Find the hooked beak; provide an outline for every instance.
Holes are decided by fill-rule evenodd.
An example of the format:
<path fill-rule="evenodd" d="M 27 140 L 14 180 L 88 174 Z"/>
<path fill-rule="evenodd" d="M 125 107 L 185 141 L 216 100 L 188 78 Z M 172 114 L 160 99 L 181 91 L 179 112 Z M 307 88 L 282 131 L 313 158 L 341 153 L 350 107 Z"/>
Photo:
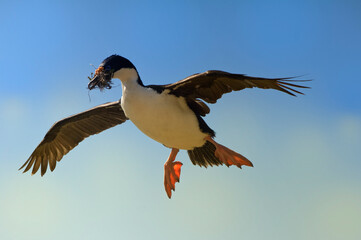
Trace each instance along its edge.
<path fill-rule="evenodd" d="M 100 79 L 99 75 L 95 75 L 90 81 L 88 84 L 88 89 L 90 90 L 94 89 L 97 85 L 99 83 Z"/>

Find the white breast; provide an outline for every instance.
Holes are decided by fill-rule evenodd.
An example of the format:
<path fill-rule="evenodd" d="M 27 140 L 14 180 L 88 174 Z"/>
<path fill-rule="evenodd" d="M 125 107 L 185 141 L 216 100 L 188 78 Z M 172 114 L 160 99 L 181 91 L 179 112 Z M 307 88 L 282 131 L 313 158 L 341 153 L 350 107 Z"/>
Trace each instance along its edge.
<path fill-rule="evenodd" d="M 200 131 L 197 118 L 193 111 L 188 107 L 184 98 L 166 94 L 167 90 L 160 94 L 150 88 L 143 87 L 137 84 L 129 84 L 123 85 L 123 95 L 121 101 L 122 107 L 126 115 L 144 134 L 168 147 L 188 150 L 202 146 L 205 142 L 204 138 L 208 135 Z"/>

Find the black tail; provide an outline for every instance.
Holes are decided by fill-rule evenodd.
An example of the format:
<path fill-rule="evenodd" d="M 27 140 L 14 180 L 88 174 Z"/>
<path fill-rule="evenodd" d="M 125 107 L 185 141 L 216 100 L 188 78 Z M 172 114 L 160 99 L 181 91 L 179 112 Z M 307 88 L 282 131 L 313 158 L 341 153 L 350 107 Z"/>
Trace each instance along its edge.
<path fill-rule="evenodd" d="M 204 167 L 216 165 L 216 166 L 224 164 L 214 155 L 216 148 L 213 144 L 208 141 L 206 141 L 206 143 L 201 147 L 197 147 L 192 150 L 188 150 L 188 154 L 190 159 L 194 165 L 204 166 Z"/>

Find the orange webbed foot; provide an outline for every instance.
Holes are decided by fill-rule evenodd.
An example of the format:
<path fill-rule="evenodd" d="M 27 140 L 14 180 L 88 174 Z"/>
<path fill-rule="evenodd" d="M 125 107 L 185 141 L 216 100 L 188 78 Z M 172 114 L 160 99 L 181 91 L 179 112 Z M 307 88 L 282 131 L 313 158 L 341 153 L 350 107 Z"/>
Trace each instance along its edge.
<path fill-rule="evenodd" d="M 165 190 L 169 198 L 171 198 L 172 193 L 171 190 L 175 191 L 175 183 L 178 182 L 179 182 L 180 178 L 181 168 L 183 164 L 181 162 L 177 161 L 173 162 L 166 162 L 164 166 L 164 184 Z"/>
<path fill-rule="evenodd" d="M 216 142 L 209 136 L 204 139 L 212 143 L 216 148 L 214 155 L 227 166 L 235 165 L 240 168 L 243 168 L 240 166 L 244 165 L 248 166 L 253 167 L 253 166 L 252 162 L 242 155 L 222 145 Z"/>
<path fill-rule="evenodd" d="M 218 144 L 216 147 L 215 156 L 220 160 L 227 166 L 235 165 L 240 168 L 243 168 L 240 166 L 244 165 L 248 166 L 253 167 L 253 166 L 252 162 L 247 159 L 247 158 L 240 154 L 222 145 Z"/>

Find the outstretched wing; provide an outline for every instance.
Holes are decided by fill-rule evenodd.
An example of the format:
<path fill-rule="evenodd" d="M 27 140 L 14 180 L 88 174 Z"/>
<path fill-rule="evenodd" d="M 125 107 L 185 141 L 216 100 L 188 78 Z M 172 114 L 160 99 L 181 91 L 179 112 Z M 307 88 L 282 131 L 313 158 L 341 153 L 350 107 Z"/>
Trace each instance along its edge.
<path fill-rule="evenodd" d="M 309 80 L 292 80 L 292 78 L 263 78 L 251 77 L 240 74 L 233 74 L 222 71 L 211 70 L 206 72 L 192 75 L 182 80 L 172 84 L 162 86 L 176 96 L 181 96 L 195 99 L 199 98 L 209 103 L 215 103 L 225 93 L 241 90 L 247 88 L 251 88 L 256 87 L 266 89 L 275 89 L 286 93 L 295 96 L 295 93 L 304 94 L 294 88 L 310 88 L 308 87 L 294 84 L 294 82 L 303 82 Z"/>
<path fill-rule="evenodd" d="M 41 165 L 41 176 L 45 174 L 48 164 L 51 171 L 55 169 L 57 161 L 61 161 L 62 157 L 75 147 L 83 140 L 89 136 L 99 133 L 109 128 L 113 127 L 126 121 L 127 119 L 120 105 L 120 101 L 116 101 L 100 105 L 78 114 L 68 117 L 57 122 L 53 125 L 47 133 L 44 138 L 24 164 L 19 170 L 26 166 L 24 172 L 27 172 L 33 165 L 32 174 L 35 174 Z"/>

